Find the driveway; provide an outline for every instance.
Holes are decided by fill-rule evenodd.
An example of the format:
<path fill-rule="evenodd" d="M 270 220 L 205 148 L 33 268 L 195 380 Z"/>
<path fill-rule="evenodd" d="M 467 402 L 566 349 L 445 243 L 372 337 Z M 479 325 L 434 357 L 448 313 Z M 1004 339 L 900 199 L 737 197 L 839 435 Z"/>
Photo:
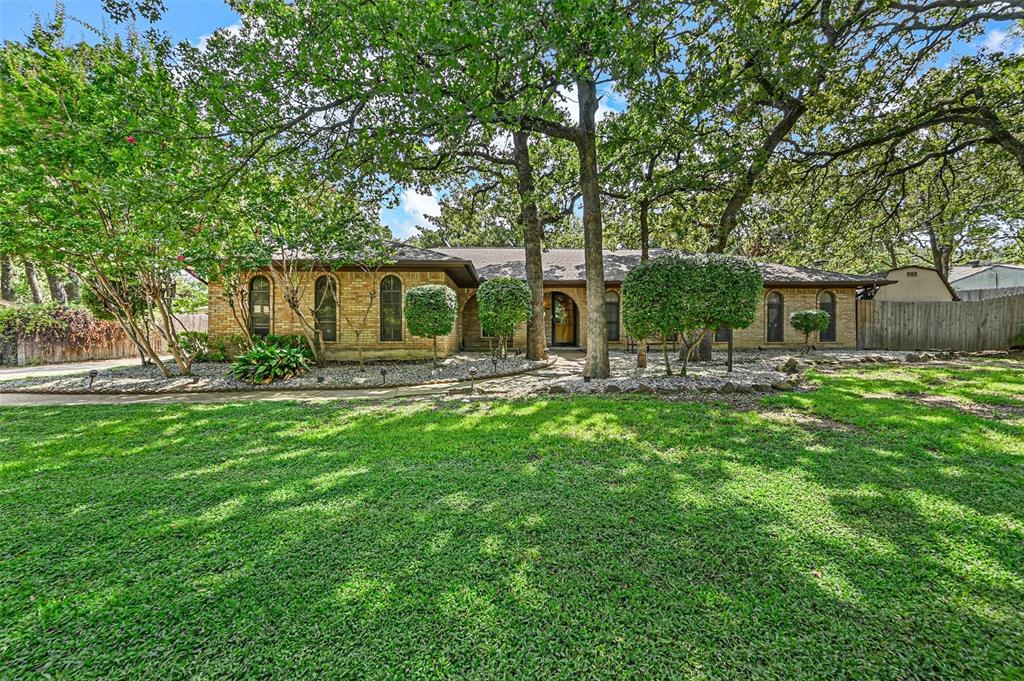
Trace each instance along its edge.
<path fill-rule="evenodd" d="M 42 365 L 17 367 L 0 368 L 0 380 L 10 380 L 34 377 L 64 375 L 87 372 L 92 369 L 103 370 L 126 366 L 138 365 L 141 360 L 137 358 L 125 358 Z"/>

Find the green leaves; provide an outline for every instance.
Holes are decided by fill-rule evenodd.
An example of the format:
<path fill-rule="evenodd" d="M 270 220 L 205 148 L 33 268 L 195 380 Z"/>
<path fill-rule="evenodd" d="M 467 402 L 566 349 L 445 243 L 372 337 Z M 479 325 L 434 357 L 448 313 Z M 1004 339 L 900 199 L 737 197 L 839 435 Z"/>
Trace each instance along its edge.
<path fill-rule="evenodd" d="M 425 285 L 412 288 L 406 292 L 404 300 L 404 311 L 405 323 L 409 333 L 415 336 L 432 338 L 449 334 L 454 327 L 458 309 L 456 292 L 446 285 Z"/>
<path fill-rule="evenodd" d="M 496 277 L 482 283 L 477 291 L 477 296 L 481 326 L 491 334 L 506 340 L 512 337 L 517 327 L 530 319 L 532 313 L 530 290 L 524 281 L 511 277 Z"/>
<path fill-rule="evenodd" d="M 306 371 L 309 367 L 310 362 L 303 350 L 298 347 L 260 341 L 255 343 L 252 349 L 235 357 L 229 370 L 229 374 L 239 379 L 255 384 L 268 384 L 277 380 L 285 380 Z"/>

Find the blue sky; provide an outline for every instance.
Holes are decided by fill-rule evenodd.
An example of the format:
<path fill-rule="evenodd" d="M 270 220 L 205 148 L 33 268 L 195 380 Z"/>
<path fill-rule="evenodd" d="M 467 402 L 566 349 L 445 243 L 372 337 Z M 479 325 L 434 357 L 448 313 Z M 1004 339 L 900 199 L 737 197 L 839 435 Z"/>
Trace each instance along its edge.
<path fill-rule="evenodd" d="M 197 44 L 218 28 L 230 26 L 238 21 L 238 16 L 226 3 L 219 0 L 165 0 L 167 10 L 156 27 L 165 32 L 176 42 L 187 41 Z M 417 225 L 427 224 L 423 216 L 439 214 L 438 194 L 426 194 L 413 189 L 401 191 L 399 205 L 381 210 L 381 219 L 399 239 L 415 235 Z M 55 3 L 49 0 L 0 0 L 0 40 L 20 40 L 30 31 L 36 14 L 53 17 Z M 956 55 L 981 49 L 1012 51 L 1024 51 L 1024 41 L 1009 32 L 1010 24 L 990 24 L 986 33 L 972 45 L 957 45 L 951 52 Z M 114 27 L 103 11 L 100 0 L 64 0 L 63 5 L 68 15 L 88 24 L 110 29 Z M 615 98 L 614 92 L 604 92 L 599 116 L 622 109 L 622 103 Z M 87 38 L 90 32 L 83 26 L 72 22 L 67 26 L 70 39 Z M 575 92 L 565 92 L 565 104 L 571 112 L 575 107 Z M 147 23 L 138 28 L 149 28 Z"/>

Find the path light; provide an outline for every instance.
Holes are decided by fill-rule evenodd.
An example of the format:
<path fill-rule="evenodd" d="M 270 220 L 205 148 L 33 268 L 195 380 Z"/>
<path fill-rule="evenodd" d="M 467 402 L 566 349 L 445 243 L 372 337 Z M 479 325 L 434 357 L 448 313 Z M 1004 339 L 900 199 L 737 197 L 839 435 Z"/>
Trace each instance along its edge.
<path fill-rule="evenodd" d="M 191 381 L 193 385 L 197 385 L 200 379 L 199 375 L 194 374 L 191 377 Z"/>
<path fill-rule="evenodd" d="M 497 371 L 498 360 L 497 356 L 492 356 L 491 360 L 494 373 L 498 372 Z"/>
<path fill-rule="evenodd" d="M 380 370 L 380 371 L 382 378 L 382 385 L 386 385 L 386 381 L 387 369 L 383 366 Z"/>
<path fill-rule="evenodd" d="M 475 390 L 475 378 L 478 370 L 474 367 L 469 369 L 469 373 L 471 382 L 471 392 Z"/>
<path fill-rule="evenodd" d="M 326 378 L 322 375 L 318 375 L 316 379 L 317 384 L 323 384 Z"/>
<path fill-rule="evenodd" d="M 91 390 L 93 387 L 93 383 L 95 379 L 99 373 L 97 369 L 93 369 L 88 372 L 89 379 L 89 383 L 88 388 Z"/>
<path fill-rule="evenodd" d="M 588 383 L 591 381 L 591 377 L 592 376 L 584 374 L 583 379 L 584 383 Z"/>

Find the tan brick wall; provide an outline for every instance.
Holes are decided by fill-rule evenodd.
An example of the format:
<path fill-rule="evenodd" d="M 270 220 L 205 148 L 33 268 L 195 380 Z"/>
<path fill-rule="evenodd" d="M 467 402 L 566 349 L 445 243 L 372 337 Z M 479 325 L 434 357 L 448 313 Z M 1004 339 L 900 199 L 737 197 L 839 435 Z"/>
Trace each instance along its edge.
<path fill-rule="evenodd" d="M 836 295 L 837 315 L 837 339 L 835 343 L 820 343 L 816 338 L 811 341 L 820 347 L 852 348 L 856 346 L 856 302 L 854 289 L 800 288 L 765 289 L 764 296 L 776 289 L 784 296 L 784 343 L 768 343 L 766 339 L 765 308 L 763 297 L 753 326 L 734 331 L 734 343 L 737 348 L 773 347 L 794 348 L 803 346 L 803 336 L 788 325 L 789 313 L 803 309 L 816 309 L 819 292 L 827 290 Z M 459 313 L 453 333 L 438 339 L 439 354 L 446 356 L 463 347 L 475 350 L 488 350 L 488 339 L 481 337 L 475 305 L 475 289 L 459 287 L 442 271 L 389 271 L 381 273 L 377 284 L 387 273 L 396 275 L 403 281 L 403 293 L 415 285 L 446 284 L 458 292 Z M 330 359 L 348 360 L 356 358 L 355 334 L 341 315 L 342 306 L 356 324 L 361 317 L 372 281 L 370 275 L 360 271 L 343 271 L 332 274 L 339 279 L 339 308 L 338 341 L 327 343 L 327 354 Z M 430 357 L 431 339 L 412 337 L 405 331 L 402 341 L 380 341 L 380 323 L 379 294 L 370 311 L 362 344 L 365 357 L 420 358 Z M 218 285 L 210 284 L 209 329 L 212 338 L 227 339 L 240 332 Z M 545 287 L 545 333 L 549 346 L 551 341 L 550 301 L 552 292 L 566 293 L 576 304 L 579 322 L 577 337 L 579 347 L 586 347 L 586 287 Z M 271 277 L 272 298 L 271 329 L 274 334 L 299 334 L 298 323 L 285 303 Z M 525 322 L 514 335 L 511 348 L 525 349 L 527 339 Z M 621 327 L 621 307 L 620 303 L 620 341 L 610 343 L 611 347 L 621 347 L 626 342 L 625 329 Z M 308 309 L 313 307 L 314 287 L 311 280 L 306 291 Z M 726 344 L 716 344 L 716 349 L 724 348 Z"/>
<path fill-rule="evenodd" d="M 789 315 L 793 312 L 806 309 L 818 309 L 818 295 L 823 291 L 830 291 L 836 298 L 836 342 L 822 343 L 812 335 L 811 343 L 822 348 L 856 348 L 856 301 L 855 290 L 851 288 L 780 288 L 774 289 L 766 288 L 757 312 L 757 318 L 749 328 L 734 330 L 734 348 L 776 347 L 787 348 L 803 347 L 804 341 L 803 334 L 792 328 L 788 322 Z M 783 320 L 784 324 L 784 341 L 780 343 L 768 343 L 767 338 L 765 297 L 772 291 L 777 291 L 784 296 Z M 723 349 L 728 346 L 724 343 L 714 343 L 715 349 Z"/>
<path fill-rule="evenodd" d="M 352 326 L 345 319 L 346 314 L 358 328 L 374 283 L 371 275 L 362 271 L 340 271 L 331 273 L 319 272 L 302 274 L 307 280 L 303 299 L 304 311 L 312 317 L 315 292 L 314 282 L 316 277 L 327 274 L 338 279 L 338 340 L 324 343 L 327 359 L 342 360 L 353 360 L 357 357 L 356 334 Z M 380 298 L 379 291 L 368 314 L 361 342 L 364 358 L 385 357 L 399 359 L 428 358 L 432 353 L 432 339 L 412 336 L 404 327 L 402 341 L 380 341 Z M 219 286 L 210 284 L 209 331 L 212 339 L 227 339 L 240 332 Z M 271 333 L 278 335 L 301 333 L 298 319 L 288 307 L 272 277 L 266 274 L 271 284 Z M 403 296 L 410 288 L 428 284 L 443 284 L 459 292 L 458 287 L 444 271 L 400 271 L 382 270 L 378 276 L 376 287 L 388 275 L 397 276 L 402 282 Z M 449 355 L 458 350 L 459 322 L 448 336 L 438 338 L 438 352 L 441 357 Z"/>

